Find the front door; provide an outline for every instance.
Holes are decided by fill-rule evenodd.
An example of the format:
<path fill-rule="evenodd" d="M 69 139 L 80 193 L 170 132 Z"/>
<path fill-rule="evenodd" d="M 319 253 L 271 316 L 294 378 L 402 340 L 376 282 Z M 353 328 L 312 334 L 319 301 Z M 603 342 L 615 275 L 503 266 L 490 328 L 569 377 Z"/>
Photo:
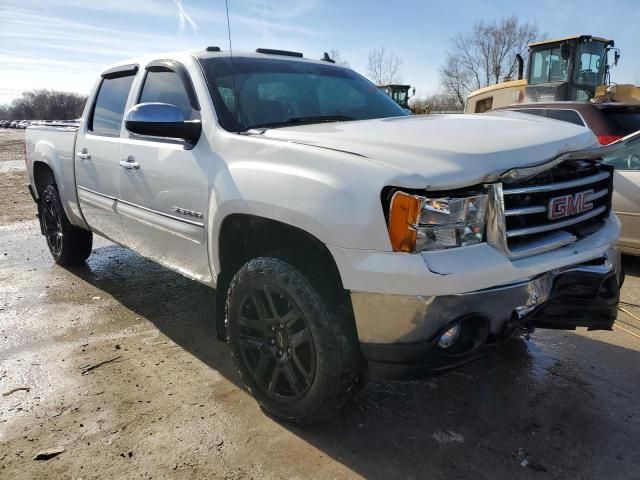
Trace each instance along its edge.
<path fill-rule="evenodd" d="M 208 208 L 208 164 L 211 160 L 204 141 L 194 146 L 184 141 L 141 136 L 127 132 L 121 142 L 119 169 L 120 194 L 117 209 L 121 216 L 129 247 L 145 256 L 204 283 L 212 282 L 206 245 L 205 224 Z M 159 102 L 172 104 L 180 108 L 186 120 L 200 118 L 199 107 L 188 76 L 183 66 L 174 62 L 151 63 L 147 68 L 137 103 Z"/>
<path fill-rule="evenodd" d="M 104 73 L 90 114 L 78 134 L 76 145 L 75 160 L 76 184 L 81 211 L 91 229 L 102 235 L 119 243 L 126 243 L 121 220 L 116 211 L 116 202 L 119 191 L 119 168 L 120 135 L 124 111 L 137 68 L 130 66 Z"/>
<path fill-rule="evenodd" d="M 606 162 L 615 167 L 614 178 L 613 208 L 622 223 L 622 228 L 619 243 L 625 253 L 640 254 L 640 137 L 628 141 L 624 149 L 604 157 Z"/>

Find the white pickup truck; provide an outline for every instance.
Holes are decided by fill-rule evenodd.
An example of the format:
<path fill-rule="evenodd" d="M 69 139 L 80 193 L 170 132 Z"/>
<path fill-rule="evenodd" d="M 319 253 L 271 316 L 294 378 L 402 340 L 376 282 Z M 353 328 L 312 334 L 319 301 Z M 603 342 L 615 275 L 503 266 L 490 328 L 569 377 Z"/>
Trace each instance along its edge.
<path fill-rule="evenodd" d="M 96 83 L 78 127 L 30 126 L 26 133 L 29 188 L 38 206 L 42 230 L 55 261 L 62 265 L 83 262 L 90 254 L 94 232 L 217 290 L 217 312 L 210 312 L 221 340 L 227 340 L 243 380 L 258 402 L 273 414 L 302 424 L 333 416 L 356 395 L 369 375 L 402 377 L 442 371 L 472 360 L 515 333 L 536 327 L 610 329 L 616 316 L 621 278 L 619 251 L 615 248 L 621 225 L 611 212 L 612 168 L 600 161 L 603 151 L 590 131 L 572 124 L 506 112 L 479 116 L 410 116 L 365 78 L 326 59 L 315 62 L 293 52 L 266 50 L 232 55 L 211 46 L 205 50 L 140 58 L 107 68 Z"/>

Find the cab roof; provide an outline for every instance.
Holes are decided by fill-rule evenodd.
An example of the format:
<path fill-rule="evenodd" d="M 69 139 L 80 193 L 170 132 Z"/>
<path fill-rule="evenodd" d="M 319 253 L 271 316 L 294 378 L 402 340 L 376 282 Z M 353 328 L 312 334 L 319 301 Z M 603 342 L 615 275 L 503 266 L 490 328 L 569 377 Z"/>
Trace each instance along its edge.
<path fill-rule="evenodd" d="M 569 36 L 556 39 L 548 40 L 541 41 L 528 44 L 528 48 L 549 44 L 559 43 L 561 42 L 575 40 L 591 40 L 596 41 L 603 42 L 609 45 L 614 46 L 614 40 L 596 36 L 586 35 L 575 35 L 573 36 Z"/>
<path fill-rule="evenodd" d="M 259 48 L 252 52 L 248 51 L 234 51 L 222 50 L 218 47 L 210 47 L 202 49 L 184 51 L 162 52 L 150 54 L 135 58 L 124 60 L 107 66 L 102 70 L 101 75 L 111 70 L 126 66 L 130 66 L 145 65 L 156 60 L 174 60 L 180 62 L 184 62 L 187 57 L 201 59 L 233 57 L 242 58 L 263 58 L 296 61 L 327 65 L 333 65 L 339 68 L 346 68 L 337 66 L 327 55 L 325 58 L 317 59 L 306 58 L 299 52 L 280 50 Z"/>

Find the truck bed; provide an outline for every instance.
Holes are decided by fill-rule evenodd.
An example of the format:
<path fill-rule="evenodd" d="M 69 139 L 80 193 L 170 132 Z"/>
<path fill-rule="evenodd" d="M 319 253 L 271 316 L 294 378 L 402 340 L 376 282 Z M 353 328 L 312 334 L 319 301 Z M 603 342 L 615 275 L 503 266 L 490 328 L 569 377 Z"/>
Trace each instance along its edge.
<path fill-rule="evenodd" d="M 72 224 L 87 228 L 79 209 L 75 181 L 75 167 L 74 163 L 76 138 L 79 124 L 61 124 L 37 125 L 28 127 L 25 132 L 26 154 L 26 165 L 30 183 L 37 186 L 33 173 L 44 165 L 38 165 L 39 161 L 50 168 L 55 176 L 65 212 Z M 38 196 L 37 190 L 34 194 Z"/>

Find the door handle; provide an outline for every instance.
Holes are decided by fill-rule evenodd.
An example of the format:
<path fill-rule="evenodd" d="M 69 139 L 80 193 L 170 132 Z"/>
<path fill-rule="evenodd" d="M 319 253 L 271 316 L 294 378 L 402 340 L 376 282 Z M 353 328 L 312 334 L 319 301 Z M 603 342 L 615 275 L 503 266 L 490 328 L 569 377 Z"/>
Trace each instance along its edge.
<path fill-rule="evenodd" d="M 86 148 L 81 151 L 76 152 L 77 157 L 82 160 L 89 160 L 91 159 L 91 155 L 88 153 Z"/>
<path fill-rule="evenodd" d="M 130 155 L 131 156 L 128 156 L 126 160 L 121 160 L 119 163 L 121 167 L 128 169 L 139 169 L 139 163 L 135 161 L 134 157 Z"/>

